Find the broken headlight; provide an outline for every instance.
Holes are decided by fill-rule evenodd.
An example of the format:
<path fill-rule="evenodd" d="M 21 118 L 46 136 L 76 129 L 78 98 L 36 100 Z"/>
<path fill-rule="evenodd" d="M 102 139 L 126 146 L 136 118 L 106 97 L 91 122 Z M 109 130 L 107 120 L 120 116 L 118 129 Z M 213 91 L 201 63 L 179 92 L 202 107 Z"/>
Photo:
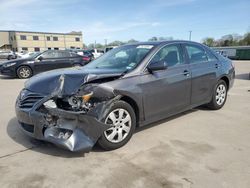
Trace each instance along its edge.
<path fill-rule="evenodd" d="M 46 101 L 43 105 L 47 108 L 57 108 L 57 106 L 54 100 L 51 99 L 51 100 Z"/>
<path fill-rule="evenodd" d="M 68 98 L 68 101 L 69 105 L 73 108 L 71 109 L 77 110 L 86 109 L 86 108 L 88 109 L 89 108 L 91 104 L 90 105 L 89 101 L 93 94 L 93 92 L 86 94 L 82 96 L 75 96 L 75 95 Z"/>

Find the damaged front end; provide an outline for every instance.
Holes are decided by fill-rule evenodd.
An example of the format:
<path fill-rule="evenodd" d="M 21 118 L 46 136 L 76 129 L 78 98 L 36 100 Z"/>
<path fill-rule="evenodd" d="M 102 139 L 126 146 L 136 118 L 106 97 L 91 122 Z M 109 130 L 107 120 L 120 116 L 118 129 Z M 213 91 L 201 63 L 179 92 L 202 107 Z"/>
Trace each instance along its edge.
<path fill-rule="evenodd" d="M 80 80 L 77 81 L 71 77 L 64 74 L 61 74 L 53 83 L 54 90 L 49 94 L 36 93 L 28 89 L 32 88 L 32 83 L 28 83 L 25 88 L 20 93 L 16 102 L 16 114 L 19 122 L 23 130 L 29 135 L 38 139 L 47 141 L 72 151 L 81 151 L 86 152 L 90 151 L 102 133 L 110 127 L 102 122 L 115 100 L 119 100 L 120 96 L 115 94 L 113 89 L 104 84 L 99 84 L 105 81 L 110 81 L 118 78 L 119 75 L 100 76 L 87 74 Z M 53 87 L 48 85 L 48 89 Z"/>

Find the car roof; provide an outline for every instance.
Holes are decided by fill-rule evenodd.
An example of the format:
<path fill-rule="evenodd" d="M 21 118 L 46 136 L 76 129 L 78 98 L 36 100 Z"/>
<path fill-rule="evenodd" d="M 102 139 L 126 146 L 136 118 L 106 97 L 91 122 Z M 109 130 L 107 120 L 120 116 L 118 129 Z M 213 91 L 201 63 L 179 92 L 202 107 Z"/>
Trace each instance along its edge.
<path fill-rule="evenodd" d="M 43 52 L 50 51 L 55 52 L 53 51 L 58 52 L 70 52 L 70 50 L 46 50 Z"/>
<path fill-rule="evenodd" d="M 162 41 L 157 41 L 141 42 L 134 43 L 128 44 L 124 44 L 127 45 L 152 45 L 157 46 L 163 44 L 178 43 L 186 43 L 193 44 L 197 44 L 201 45 L 200 43 L 192 41 L 182 40 L 166 40 Z"/>

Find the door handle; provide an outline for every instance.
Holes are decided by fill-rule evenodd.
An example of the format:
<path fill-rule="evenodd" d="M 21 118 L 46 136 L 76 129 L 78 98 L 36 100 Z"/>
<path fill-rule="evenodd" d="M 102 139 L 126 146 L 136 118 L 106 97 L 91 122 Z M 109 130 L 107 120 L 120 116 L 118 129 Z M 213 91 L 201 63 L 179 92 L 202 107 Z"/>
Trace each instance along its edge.
<path fill-rule="evenodd" d="M 190 72 L 188 70 L 184 70 L 183 74 L 185 74 L 183 75 L 189 77 L 190 76 Z"/>
<path fill-rule="evenodd" d="M 217 62 L 215 65 L 216 70 L 218 67 L 219 69 L 219 64 Z"/>

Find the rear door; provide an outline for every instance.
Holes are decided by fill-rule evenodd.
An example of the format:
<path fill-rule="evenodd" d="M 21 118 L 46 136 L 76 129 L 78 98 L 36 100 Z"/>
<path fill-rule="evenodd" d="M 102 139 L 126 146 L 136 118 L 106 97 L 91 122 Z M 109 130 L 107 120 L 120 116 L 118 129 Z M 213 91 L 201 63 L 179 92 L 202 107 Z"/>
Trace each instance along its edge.
<path fill-rule="evenodd" d="M 69 66 L 80 65 L 84 65 L 83 58 L 84 57 L 73 52 L 70 52 L 69 57 L 69 62 L 70 62 Z"/>
<path fill-rule="evenodd" d="M 154 120 L 166 117 L 172 114 L 175 114 L 189 107 L 190 103 L 191 85 L 191 80 L 189 72 L 189 66 L 185 60 L 183 56 L 183 50 L 179 44 L 172 45 L 168 45 L 164 47 L 158 51 L 150 62 L 151 63 L 156 63 L 162 60 L 166 61 L 169 67 L 165 70 L 156 71 L 152 73 L 146 72 L 145 75 L 141 76 L 141 86 L 144 98 L 143 97 L 144 105 L 144 111 L 146 119 L 150 120 Z"/>
<path fill-rule="evenodd" d="M 192 78 L 191 104 L 194 105 L 198 105 L 203 104 L 210 101 L 212 96 L 213 88 L 216 82 L 216 77 L 217 73 L 219 70 L 220 65 L 216 57 L 212 54 L 205 50 L 202 46 L 193 44 L 185 44 L 186 55 L 189 61 Z"/>

